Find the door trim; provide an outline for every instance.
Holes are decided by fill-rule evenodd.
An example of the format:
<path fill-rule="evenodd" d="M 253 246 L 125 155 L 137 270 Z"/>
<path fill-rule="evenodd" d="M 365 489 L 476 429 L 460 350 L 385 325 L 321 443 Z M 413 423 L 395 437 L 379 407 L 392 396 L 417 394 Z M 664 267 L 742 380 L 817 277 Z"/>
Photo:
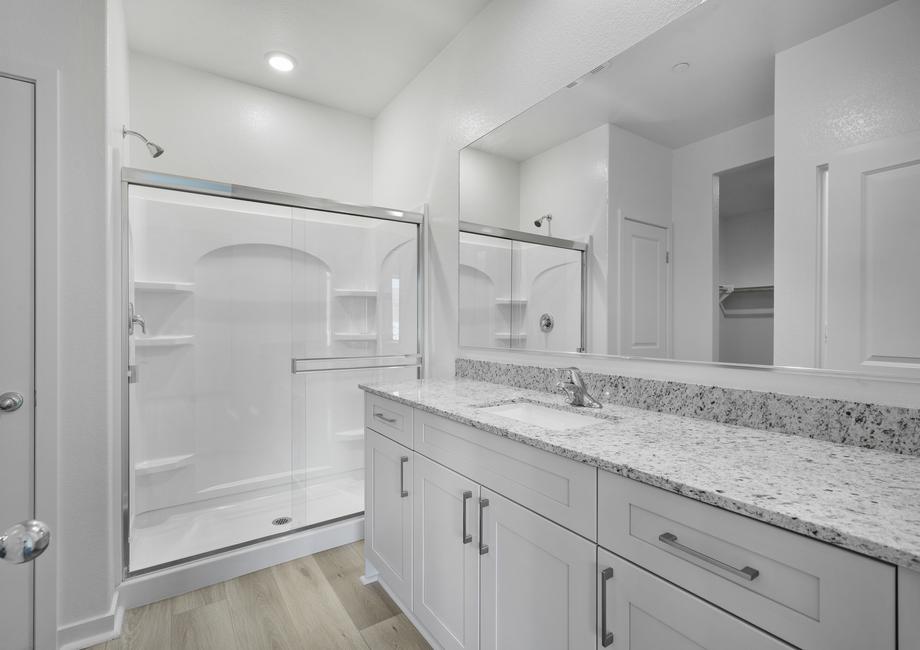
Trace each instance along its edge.
<path fill-rule="evenodd" d="M 56 68 L 0 56 L 0 74 L 34 84 L 34 248 L 33 255 L 34 277 L 33 295 L 34 305 L 34 385 L 35 393 L 34 446 L 34 493 L 35 517 L 47 523 L 52 531 L 52 548 L 34 563 L 33 642 L 36 648 L 57 648 L 58 557 L 56 537 L 59 533 L 57 491 L 59 426 L 58 407 L 58 232 L 59 228 L 58 167 L 58 122 L 59 72 Z"/>

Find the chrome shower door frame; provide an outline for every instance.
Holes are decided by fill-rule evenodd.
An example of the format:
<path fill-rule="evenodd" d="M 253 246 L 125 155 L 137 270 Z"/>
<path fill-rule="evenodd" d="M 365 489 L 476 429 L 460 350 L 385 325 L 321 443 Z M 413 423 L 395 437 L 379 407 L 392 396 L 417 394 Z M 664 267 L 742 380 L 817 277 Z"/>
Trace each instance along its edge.
<path fill-rule="evenodd" d="M 583 353 L 587 352 L 587 285 L 588 277 L 587 254 L 588 245 L 583 242 L 548 236 L 522 231 L 464 221 L 459 221 L 459 233 L 466 233 L 508 240 L 578 251 L 580 253 L 581 281 L 580 308 L 580 345 L 576 352 Z M 457 329 L 459 343 L 460 322 L 458 318 Z M 459 276 L 458 278 L 458 296 L 459 294 Z"/>
<path fill-rule="evenodd" d="M 121 421 L 121 523 L 122 579 L 128 578 L 161 570 L 299 532 L 362 516 L 364 511 L 237 544 L 132 572 L 129 568 L 130 556 L 129 536 L 130 530 L 130 386 L 133 375 L 130 367 L 129 310 L 130 282 L 129 190 L 132 185 L 229 198 L 245 201 L 413 224 L 417 229 L 417 261 L 416 354 L 291 360 L 292 375 L 321 371 L 403 368 L 416 368 L 418 379 L 424 375 L 425 307 L 425 247 L 427 235 L 424 214 L 375 206 L 344 203 L 328 199 L 221 182 L 124 167 L 121 173 L 121 263 L 120 315 L 121 341 L 119 366 L 124 372 L 120 383 Z M 349 360 L 357 362 L 355 366 L 348 366 Z M 316 367 L 324 362 L 330 367 Z"/>

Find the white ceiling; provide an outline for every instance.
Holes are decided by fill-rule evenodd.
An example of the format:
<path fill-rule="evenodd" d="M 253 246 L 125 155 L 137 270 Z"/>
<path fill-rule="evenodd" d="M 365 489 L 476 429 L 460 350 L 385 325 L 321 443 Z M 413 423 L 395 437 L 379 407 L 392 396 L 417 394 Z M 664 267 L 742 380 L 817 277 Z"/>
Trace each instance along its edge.
<path fill-rule="evenodd" d="M 396 94 L 414 78 L 490 0 L 124 0 L 129 43 L 131 49 L 286 94 L 371 117 L 376 116 Z M 278 49 L 293 56 L 299 62 L 294 71 L 283 75 L 266 66 L 265 53 Z"/>
<path fill-rule="evenodd" d="M 710 0 L 612 60 L 609 67 L 594 74 L 585 75 L 577 86 L 563 89 L 471 145 L 477 149 L 521 161 L 608 122 L 674 149 L 773 114 L 774 55 L 888 4 L 892 0 Z M 690 62 L 690 69 L 682 73 L 671 72 L 677 62 Z"/>

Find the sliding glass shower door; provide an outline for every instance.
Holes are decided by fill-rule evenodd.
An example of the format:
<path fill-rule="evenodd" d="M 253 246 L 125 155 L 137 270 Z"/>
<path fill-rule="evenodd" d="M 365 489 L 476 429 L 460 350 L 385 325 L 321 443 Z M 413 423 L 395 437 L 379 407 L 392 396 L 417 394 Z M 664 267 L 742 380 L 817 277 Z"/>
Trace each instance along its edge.
<path fill-rule="evenodd" d="M 363 512 L 363 397 L 357 383 L 418 377 L 418 223 L 297 207 L 128 183 L 126 290 L 129 320 L 126 350 L 131 360 L 128 389 L 126 553 L 130 573 L 147 570 L 279 534 Z"/>

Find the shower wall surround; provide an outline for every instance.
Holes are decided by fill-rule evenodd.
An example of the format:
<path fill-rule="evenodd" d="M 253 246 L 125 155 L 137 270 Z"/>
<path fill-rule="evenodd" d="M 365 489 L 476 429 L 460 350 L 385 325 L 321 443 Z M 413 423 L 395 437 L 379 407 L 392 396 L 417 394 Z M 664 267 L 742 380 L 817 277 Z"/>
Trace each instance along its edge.
<path fill-rule="evenodd" d="M 920 409 L 766 392 L 585 372 L 584 377 L 589 389 L 600 401 L 659 412 L 772 431 L 866 448 L 920 456 Z M 522 365 L 458 358 L 455 364 L 455 376 L 554 393 L 559 374 L 559 368 Z"/>

